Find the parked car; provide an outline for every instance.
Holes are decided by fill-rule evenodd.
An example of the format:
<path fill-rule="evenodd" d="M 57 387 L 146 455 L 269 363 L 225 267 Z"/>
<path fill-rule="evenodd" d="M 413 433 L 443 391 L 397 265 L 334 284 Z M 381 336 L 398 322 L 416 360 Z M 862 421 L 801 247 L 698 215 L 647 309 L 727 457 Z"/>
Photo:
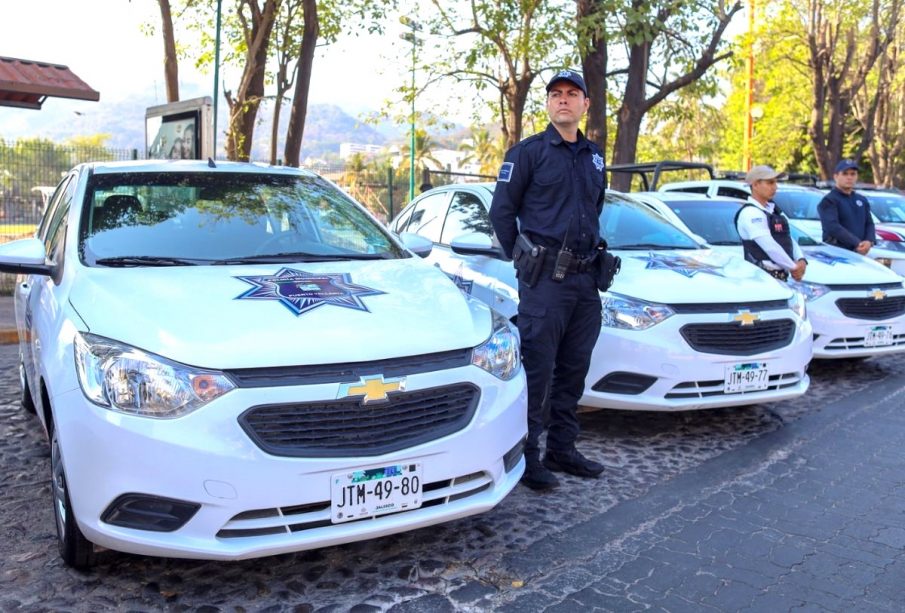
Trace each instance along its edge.
<path fill-rule="evenodd" d="M 773 200 L 791 220 L 796 220 L 798 228 L 806 233 L 816 241 L 822 242 L 822 229 L 817 207 L 826 192 L 812 187 L 780 182 Z M 703 194 L 710 196 L 723 196 L 745 200 L 750 194 L 750 187 L 742 181 L 729 179 L 714 179 L 710 180 L 673 182 L 661 185 L 657 191 L 662 192 L 674 191 Z M 886 228 L 875 215 L 874 220 L 877 225 L 877 241 L 869 253 L 870 257 L 891 269 L 901 276 L 905 276 L 905 243 L 894 229 Z"/>
<path fill-rule="evenodd" d="M 808 316 L 813 328 L 814 338 L 813 352 L 815 358 L 855 358 L 905 351 L 905 292 L 901 277 L 870 258 L 845 249 L 820 243 L 799 229 L 797 220 L 790 220 L 793 238 L 797 240 L 808 262 L 805 278 L 800 282 L 790 281 L 790 285 L 802 293 L 808 300 Z M 741 240 L 736 230 L 735 217 L 741 204 L 740 200 L 718 196 L 710 197 L 679 192 L 652 192 L 635 196 L 672 222 L 704 238 L 715 249 L 742 255 Z"/>
<path fill-rule="evenodd" d="M 734 406 L 792 398 L 805 392 L 810 382 L 805 370 L 811 358 L 811 326 L 805 317 L 804 298 L 743 259 L 703 248 L 696 240 L 625 194 L 609 191 L 600 220 L 603 234 L 614 254 L 621 256 L 622 268 L 610 290 L 602 295 L 603 325 L 593 354 L 581 405 L 593 408 L 668 411 Z M 396 233 L 414 232 L 435 242 L 427 259 L 452 277 L 465 293 L 476 296 L 513 320 L 517 319 L 518 294 L 514 268 L 495 245 L 488 215 L 495 183 L 449 185 L 436 188 L 419 196 L 390 223 Z"/>
<path fill-rule="evenodd" d="M 19 332 L 23 405 L 36 412 L 50 439 L 53 501 L 61 554 L 68 565 L 87 568 L 94 561 L 95 545 L 131 553 L 171 557 L 234 560 L 327 546 L 405 531 L 486 511 L 498 503 L 517 483 L 523 471 L 522 446 L 526 434 L 525 383 L 512 324 L 479 301 L 466 298 L 449 279 L 407 249 L 428 250 L 430 243 L 409 235 L 404 245 L 333 184 L 307 171 L 250 164 L 152 161 L 84 164 L 73 169 L 58 186 L 35 237 L 0 246 L 0 270 L 19 273 L 14 301 Z"/>

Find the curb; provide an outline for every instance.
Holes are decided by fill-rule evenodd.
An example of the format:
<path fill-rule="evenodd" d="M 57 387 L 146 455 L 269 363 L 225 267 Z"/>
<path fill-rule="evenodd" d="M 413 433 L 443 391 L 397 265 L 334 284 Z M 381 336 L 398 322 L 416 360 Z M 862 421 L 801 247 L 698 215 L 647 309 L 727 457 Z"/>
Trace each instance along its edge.
<path fill-rule="evenodd" d="M 17 344 L 19 340 L 18 337 L 18 333 L 17 329 L 13 328 L 11 329 L 0 329 L 0 345 L 13 344 Z"/>

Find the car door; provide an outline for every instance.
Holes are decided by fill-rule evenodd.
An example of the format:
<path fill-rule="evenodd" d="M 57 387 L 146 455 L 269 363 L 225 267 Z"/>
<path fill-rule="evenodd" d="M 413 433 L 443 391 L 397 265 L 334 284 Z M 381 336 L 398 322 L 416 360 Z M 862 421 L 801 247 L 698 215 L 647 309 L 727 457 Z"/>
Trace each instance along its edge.
<path fill-rule="evenodd" d="M 38 397 L 37 386 L 42 340 L 48 333 L 46 327 L 52 317 L 59 313 L 55 297 L 44 295 L 56 285 L 60 275 L 47 276 L 30 274 L 21 276 L 17 285 L 15 299 L 18 316 L 21 359 L 34 396 Z M 62 265 L 63 253 L 68 216 L 77 183 L 77 177 L 74 172 L 63 180 L 51 200 L 38 232 L 38 238 L 43 241 L 46 255 L 46 263 L 52 265 Z"/>

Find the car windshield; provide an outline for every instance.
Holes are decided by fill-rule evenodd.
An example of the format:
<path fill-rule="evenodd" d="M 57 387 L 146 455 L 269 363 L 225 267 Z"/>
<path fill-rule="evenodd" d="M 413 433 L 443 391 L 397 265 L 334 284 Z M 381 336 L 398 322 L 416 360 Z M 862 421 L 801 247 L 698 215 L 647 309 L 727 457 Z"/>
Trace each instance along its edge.
<path fill-rule="evenodd" d="M 737 231 L 735 220 L 736 214 L 743 202 L 708 200 L 706 201 L 671 201 L 666 203 L 687 226 L 694 232 L 705 239 L 710 245 L 741 245 L 741 239 Z M 793 239 L 803 246 L 815 246 L 821 244 L 799 229 L 791 221 L 790 230 Z"/>
<path fill-rule="evenodd" d="M 127 173 L 95 174 L 90 178 L 80 226 L 79 253 L 85 264 L 115 266 L 142 265 L 221 264 L 267 262 L 318 261 L 341 259 L 376 259 L 409 257 L 361 207 L 328 182 L 316 176 L 252 173 L 217 173 L 135 172 Z"/>
<path fill-rule="evenodd" d="M 694 239 L 666 221 L 658 214 L 645 206 L 627 197 L 608 192 L 600 219 L 601 233 L 611 249 L 635 249 L 639 250 L 656 249 L 697 249 L 702 248 Z"/>
<path fill-rule="evenodd" d="M 905 223 L 905 198 L 901 195 L 888 192 L 872 191 L 863 191 L 862 194 L 868 198 L 871 210 L 880 221 L 890 223 Z"/>
<path fill-rule="evenodd" d="M 826 193 L 816 189 L 779 189 L 774 196 L 773 200 L 790 219 L 820 220 L 817 206 Z"/>

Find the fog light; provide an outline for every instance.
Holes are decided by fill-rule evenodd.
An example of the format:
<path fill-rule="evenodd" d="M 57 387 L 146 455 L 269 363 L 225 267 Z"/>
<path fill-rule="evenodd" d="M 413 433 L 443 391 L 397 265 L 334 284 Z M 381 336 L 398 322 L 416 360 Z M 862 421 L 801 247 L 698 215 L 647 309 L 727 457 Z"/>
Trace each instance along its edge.
<path fill-rule="evenodd" d="M 142 494 L 132 493 L 119 496 L 102 514 L 101 520 L 109 524 L 127 528 L 160 532 L 171 532 L 180 528 L 193 517 L 200 508 L 200 504 Z"/>
<path fill-rule="evenodd" d="M 504 468 L 507 473 L 512 471 L 518 463 L 523 455 L 526 439 L 522 438 L 519 442 L 504 455 Z"/>
<path fill-rule="evenodd" d="M 627 395 L 635 395 L 640 394 L 647 390 L 658 379 L 655 377 L 627 372 L 612 372 L 601 379 L 591 388 L 596 392 Z"/>

